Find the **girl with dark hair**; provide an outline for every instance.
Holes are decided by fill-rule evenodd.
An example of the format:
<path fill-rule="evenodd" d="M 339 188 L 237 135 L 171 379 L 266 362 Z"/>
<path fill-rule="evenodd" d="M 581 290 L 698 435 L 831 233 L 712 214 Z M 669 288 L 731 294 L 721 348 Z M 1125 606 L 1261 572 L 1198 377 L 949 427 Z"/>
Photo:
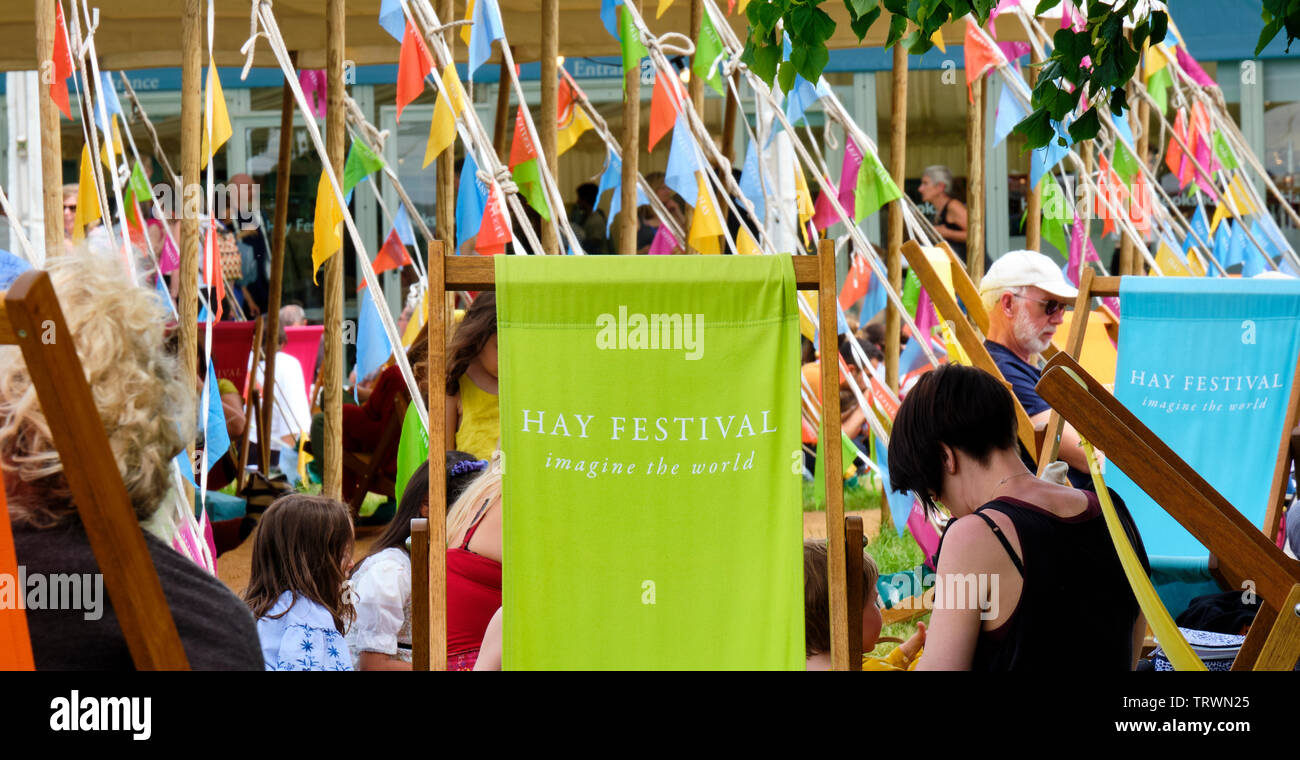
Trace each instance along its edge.
<path fill-rule="evenodd" d="M 1043 669 L 1059 665 L 1062 653 L 1086 651 L 1099 669 L 1130 670 L 1136 665 L 1146 627 L 1108 532 L 1096 494 L 1038 479 L 1025 466 L 1018 454 L 1012 396 L 999 380 L 976 368 L 948 365 L 922 376 L 904 400 L 897 414 L 889 446 L 890 481 L 895 491 L 913 491 L 931 513 L 943 506 L 951 516 L 939 549 L 936 603 L 919 669 L 1003 671 Z M 1145 567 L 1147 560 L 1141 540 L 1122 500 L 1111 492 L 1120 520 Z"/>
<path fill-rule="evenodd" d="M 346 636 L 356 670 L 411 670 L 411 565 L 409 544 L 411 520 L 428 517 L 429 467 L 426 459 L 412 474 L 404 491 L 394 519 L 372 545 L 370 552 L 353 570 L 351 583 L 357 618 L 348 630 Z M 452 451 L 446 454 L 446 493 L 448 507 L 488 464 L 464 452 Z"/>
<path fill-rule="evenodd" d="M 484 460 L 490 460 L 499 443 L 497 332 L 495 294 L 489 291 L 480 293 L 471 304 L 447 348 L 445 389 L 446 395 L 446 446 L 448 450 L 459 449 Z"/>
<path fill-rule="evenodd" d="M 261 519 L 254 544 L 250 580 L 243 598 L 255 617 L 266 670 L 352 670 L 341 632 L 353 618 L 353 609 L 344 588 L 346 573 L 351 561 L 354 539 L 350 512 L 344 503 L 324 497 L 293 493 L 277 500 L 269 507 Z"/>

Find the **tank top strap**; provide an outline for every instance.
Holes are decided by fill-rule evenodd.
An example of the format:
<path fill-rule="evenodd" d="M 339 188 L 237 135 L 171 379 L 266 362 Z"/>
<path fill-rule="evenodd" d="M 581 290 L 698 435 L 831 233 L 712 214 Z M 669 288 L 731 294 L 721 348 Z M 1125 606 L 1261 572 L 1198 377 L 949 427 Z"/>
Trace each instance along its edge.
<path fill-rule="evenodd" d="M 485 500 L 476 513 L 467 531 L 460 547 L 463 550 L 468 550 L 468 546 L 482 519 L 485 515 L 487 509 L 491 502 L 490 498 Z"/>
<path fill-rule="evenodd" d="M 1024 577 L 1024 568 L 1021 560 L 996 522 L 983 513 L 983 508 L 973 513 L 984 521 L 992 531 L 1009 556 L 1013 564 L 1021 576 Z"/>

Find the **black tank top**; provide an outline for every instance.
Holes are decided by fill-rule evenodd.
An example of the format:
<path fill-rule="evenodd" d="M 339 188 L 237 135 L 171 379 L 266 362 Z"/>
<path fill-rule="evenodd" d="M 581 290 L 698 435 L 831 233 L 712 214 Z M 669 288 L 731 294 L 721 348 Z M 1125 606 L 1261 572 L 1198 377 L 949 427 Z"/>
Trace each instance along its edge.
<path fill-rule="evenodd" d="M 945 225 L 956 228 L 948 219 L 947 214 L 948 209 L 953 200 L 950 198 L 941 209 L 937 209 L 934 214 L 931 223 L 936 226 Z M 967 257 L 967 244 L 962 242 L 947 240 L 955 255 L 964 263 L 966 263 Z"/>
<path fill-rule="evenodd" d="M 1100 670 L 1130 670 L 1132 662 L 1132 633 L 1139 609 L 1107 530 L 1096 494 L 1088 491 L 1088 507 L 1081 515 L 1063 519 L 1037 506 L 1007 497 L 988 503 L 974 513 L 991 527 L 1023 578 L 1021 595 L 1009 618 L 995 630 L 979 632 L 971 667 L 974 671 L 997 672 L 1056 668 L 1075 657 Z M 1144 568 L 1150 571 L 1145 550 L 1128 510 L 1114 491 L 1110 491 L 1117 513 Z M 1019 557 L 1015 551 L 986 511 L 998 511 L 1010 518 L 1022 549 Z"/>

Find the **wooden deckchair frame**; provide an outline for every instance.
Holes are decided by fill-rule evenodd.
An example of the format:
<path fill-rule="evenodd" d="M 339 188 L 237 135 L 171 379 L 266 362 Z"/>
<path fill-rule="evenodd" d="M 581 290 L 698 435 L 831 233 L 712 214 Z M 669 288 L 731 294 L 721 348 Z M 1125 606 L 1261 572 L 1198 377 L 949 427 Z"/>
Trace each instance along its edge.
<path fill-rule="evenodd" d="M 445 417 L 437 394 L 431 391 L 429 422 L 429 501 L 431 518 L 422 525 L 412 520 L 412 562 L 413 566 L 412 613 L 413 667 L 417 670 L 446 670 L 446 522 L 442 512 L 445 501 Z M 826 480 L 826 513 L 833 669 L 852 669 L 845 533 L 842 479 L 829 476 Z M 834 243 L 823 239 L 817 256 L 793 256 L 793 265 L 797 289 L 818 291 L 819 354 L 824 357 L 838 356 L 837 313 L 837 290 Z M 429 293 L 495 290 L 495 263 L 492 257 L 445 256 L 443 241 L 430 241 L 428 261 Z M 822 440 L 839 440 L 840 418 L 838 363 L 823 361 L 820 368 L 824 406 L 821 428 Z M 447 315 L 431 295 L 427 327 L 429 343 L 429 378 L 441 378 L 446 376 Z M 825 446 L 826 472 L 843 472 L 841 446 Z"/>
<path fill-rule="evenodd" d="M 1271 541 L 1276 537 L 1281 520 L 1293 453 L 1293 434 L 1300 421 L 1300 358 L 1298 358 L 1293 374 L 1282 436 L 1278 443 L 1268 502 L 1263 523 L 1259 528 Z M 1091 297 L 1120 297 L 1121 277 L 1092 277 L 1091 269 L 1086 269 L 1080 282 L 1078 303 L 1086 304 Z M 1086 309 L 1081 312 L 1076 305 L 1075 318 L 1071 324 L 1068 346 L 1081 346 L 1089 315 Z M 1060 421 L 1054 411 L 1048 426 L 1044 446 L 1059 444 Z M 1231 587 L 1239 587 L 1241 581 L 1248 577 L 1223 572 L 1225 566 L 1220 562 L 1216 568 L 1212 559 L 1212 570 L 1223 574 L 1221 581 Z"/>
<path fill-rule="evenodd" d="M 985 345 L 983 335 L 988 330 L 988 318 L 976 293 L 968 293 L 966 287 L 958 288 L 957 282 L 972 283 L 950 248 L 945 248 L 952 264 L 954 289 L 961 292 L 964 303 L 972 297 L 978 306 L 968 305 L 968 311 L 977 324 L 982 324 L 978 331 L 960 308 L 955 297 L 944 285 L 938 273 L 920 246 L 913 240 L 903 245 L 901 250 L 911 269 L 917 276 L 941 317 L 951 325 L 956 338 L 975 366 L 1000 379 L 1010 388 Z M 1036 458 L 1039 451 L 1034 427 L 1022 404 L 1013 394 L 1019 441 Z M 914 339 L 923 340 L 929 336 L 913 336 Z"/>
<path fill-rule="evenodd" d="M 63 466 L 63 471 L 131 656 L 137 670 L 188 669 L 188 661 L 136 515 L 117 466 L 79 358 L 47 272 L 33 270 L 22 274 L 4 295 L 0 313 L 0 344 L 19 346 Z"/>
<path fill-rule="evenodd" d="M 1234 670 L 1292 670 L 1300 656 L 1300 562 L 1289 558 L 1148 428 L 1070 357 L 1061 352 L 1050 361 L 1037 387 L 1039 392 L 1081 435 L 1098 447 L 1159 505 L 1240 576 L 1252 580 L 1263 604 L 1233 665 Z"/>

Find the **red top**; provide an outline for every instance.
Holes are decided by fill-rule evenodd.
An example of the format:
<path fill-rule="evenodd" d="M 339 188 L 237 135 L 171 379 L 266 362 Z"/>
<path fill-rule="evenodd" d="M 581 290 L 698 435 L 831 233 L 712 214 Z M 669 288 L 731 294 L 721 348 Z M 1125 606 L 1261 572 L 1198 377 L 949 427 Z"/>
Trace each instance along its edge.
<path fill-rule="evenodd" d="M 467 532 L 460 547 L 451 549 L 446 553 L 447 571 L 447 646 L 448 656 L 477 651 L 481 646 L 486 627 L 502 602 L 502 566 L 500 562 L 470 551 L 468 545 L 482 518 L 480 514 Z"/>

